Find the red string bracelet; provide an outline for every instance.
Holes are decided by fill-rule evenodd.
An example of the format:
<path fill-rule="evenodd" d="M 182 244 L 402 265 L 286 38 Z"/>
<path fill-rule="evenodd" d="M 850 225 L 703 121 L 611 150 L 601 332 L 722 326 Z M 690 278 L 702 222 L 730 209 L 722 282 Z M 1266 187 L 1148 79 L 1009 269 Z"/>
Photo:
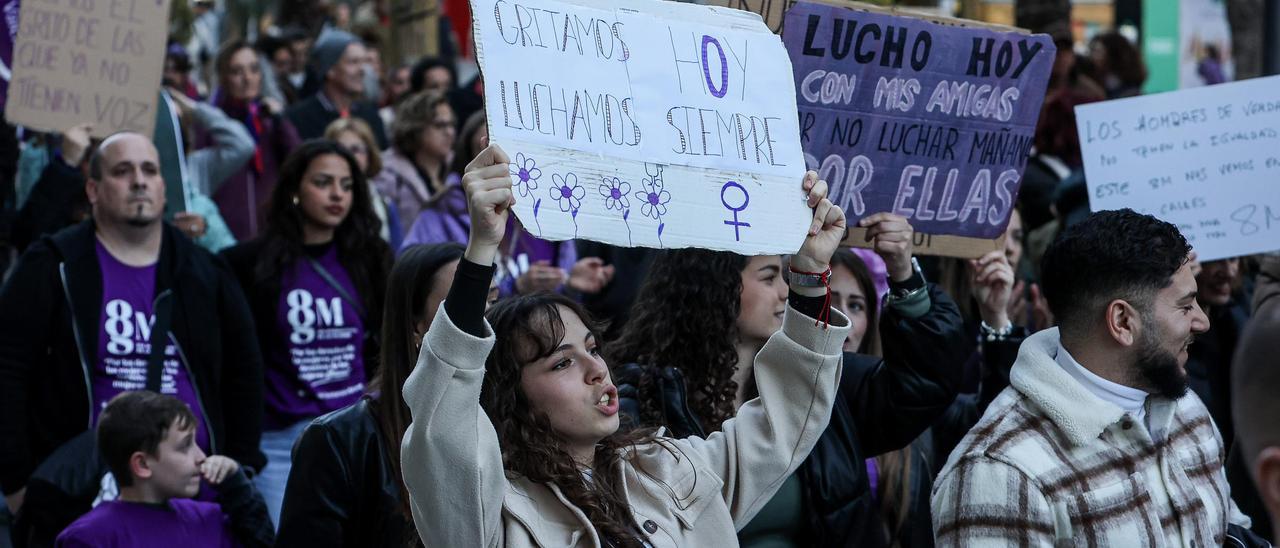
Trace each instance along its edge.
<path fill-rule="evenodd" d="M 824 328 L 829 327 L 830 305 L 831 300 L 830 277 L 832 272 L 830 266 L 823 272 L 809 272 L 798 270 L 789 265 L 788 268 L 791 273 L 808 276 L 816 277 L 821 283 L 826 291 L 822 310 L 818 315 L 817 321 L 814 322 L 816 327 L 820 322 Z"/>

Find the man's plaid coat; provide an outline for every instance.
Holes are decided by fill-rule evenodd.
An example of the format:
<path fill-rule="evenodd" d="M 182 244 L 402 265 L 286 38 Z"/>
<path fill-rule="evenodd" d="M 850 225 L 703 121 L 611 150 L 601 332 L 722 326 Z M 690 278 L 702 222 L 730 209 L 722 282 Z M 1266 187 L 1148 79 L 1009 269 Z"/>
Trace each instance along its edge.
<path fill-rule="evenodd" d="M 1228 522 L 1248 526 L 1249 520 L 1232 503 L 1223 468 L 1224 452 L 1221 439 L 1202 402 L 1192 392 L 1175 401 L 1155 396 L 1148 398 L 1149 422 L 1167 434 L 1155 443 L 1144 427 L 1115 406 L 1096 397 L 1057 365 L 1058 331 L 1050 328 L 1025 340 L 1010 374 L 1010 384 L 951 455 L 935 485 L 931 506 L 938 546 L 1003 546 L 1222 547 Z"/>

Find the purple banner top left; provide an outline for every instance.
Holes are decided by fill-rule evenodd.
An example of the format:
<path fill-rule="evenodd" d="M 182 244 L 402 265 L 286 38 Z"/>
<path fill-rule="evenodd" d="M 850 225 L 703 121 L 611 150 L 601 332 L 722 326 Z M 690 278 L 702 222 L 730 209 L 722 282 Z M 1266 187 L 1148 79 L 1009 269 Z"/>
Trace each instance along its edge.
<path fill-rule="evenodd" d="M 844 209 L 851 223 L 877 212 L 892 212 L 906 216 L 918 232 L 995 239 L 1005 232 L 1028 157 L 1056 51 L 1049 37 L 943 25 L 916 19 L 801 1 L 786 13 L 783 37 L 793 65 L 802 142 L 807 168 L 818 172 L 829 183 L 833 200 Z"/>
<path fill-rule="evenodd" d="M 0 0 L 0 112 L 2 112 L 7 98 L 7 89 L 11 74 L 13 51 L 19 24 L 19 18 L 20 0 Z"/>

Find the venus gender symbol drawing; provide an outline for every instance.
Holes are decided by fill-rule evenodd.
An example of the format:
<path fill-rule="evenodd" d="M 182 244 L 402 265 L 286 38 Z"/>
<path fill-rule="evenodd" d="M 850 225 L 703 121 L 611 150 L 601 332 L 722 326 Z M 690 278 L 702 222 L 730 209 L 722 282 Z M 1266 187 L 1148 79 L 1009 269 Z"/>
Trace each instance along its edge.
<path fill-rule="evenodd" d="M 622 246 L 699 247 L 751 254 L 790 253 L 800 248 L 811 217 L 799 184 L 805 172 L 790 61 L 782 42 L 754 14 L 725 8 L 649 0 L 472 0 L 477 54 L 483 73 L 490 138 L 508 153 L 518 217 L 531 232 L 545 239 L 585 238 Z"/>

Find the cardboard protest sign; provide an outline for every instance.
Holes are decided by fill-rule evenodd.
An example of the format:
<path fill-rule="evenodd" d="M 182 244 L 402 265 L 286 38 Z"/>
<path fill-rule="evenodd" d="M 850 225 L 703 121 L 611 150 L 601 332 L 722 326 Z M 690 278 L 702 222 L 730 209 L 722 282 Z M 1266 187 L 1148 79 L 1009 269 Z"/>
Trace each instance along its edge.
<path fill-rule="evenodd" d="M 1280 249 L 1280 135 L 1280 77 L 1267 77 L 1227 84 L 1076 106 L 1078 132 L 1082 147 L 1090 204 L 1093 211 L 1129 208 L 1161 218 L 1176 225 L 1195 249 L 1202 262 Z"/>
<path fill-rule="evenodd" d="M 832 200 L 844 209 L 851 222 L 878 212 L 893 212 L 907 217 L 917 231 L 942 242 L 960 237 L 985 240 L 981 242 L 950 241 L 935 253 L 972 257 L 993 249 L 1006 228 L 1029 153 L 1055 50 L 1048 36 L 948 26 L 917 19 L 801 1 L 787 13 L 784 36 L 795 70 L 801 133 L 807 168 L 817 170 L 831 187 Z"/>
<path fill-rule="evenodd" d="M 780 40 L 753 14 L 721 8 L 652 0 L 570 1 L 540 0 L 472 0 L 477 58 L 483 71 L 490 139 L 510 154 L 517 217 L 530 232 L 545 239 L 585 238 L 622 246 L 691 247 L 730 250 L 746 254 L 791 253 L 801 247 L 811 216 L 799 187 L 805 170 L 800 147 L 790 63 Z"/>
<path fill-rule="evenodd" d="M 5 117 L 10 123 L 57 132 L 85 122 L 94 123 L 93 136 L 102 137 L 118 131 L 129 130 L 150 136 L 157 115 L 155 108 L 163 66 L 170 0 L 72 0 L 65 2 L 49 0 L 23 0 L 19 15 L 19 30 L 14 50 L 12 74 L 5 106 Z"/>

